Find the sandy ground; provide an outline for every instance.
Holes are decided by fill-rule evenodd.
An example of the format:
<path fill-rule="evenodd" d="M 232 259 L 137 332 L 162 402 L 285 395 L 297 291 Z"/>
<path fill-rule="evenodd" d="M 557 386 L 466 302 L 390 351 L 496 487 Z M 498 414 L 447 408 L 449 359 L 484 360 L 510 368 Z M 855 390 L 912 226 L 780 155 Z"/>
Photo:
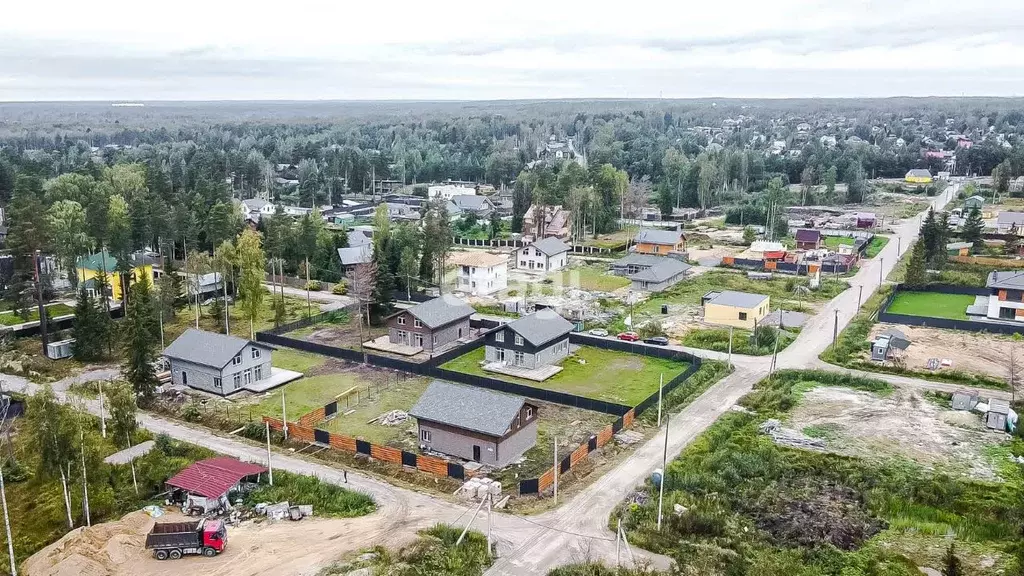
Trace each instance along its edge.
<path fill-rule="evenodd" d="M 326 565 L 346 554 L 382 542 L 380 515 L 349 519 L 307 519 L 300 522 L 281 521 L 272 524 L 247 521 L 236 527 L 229 527 L 227 548 L 215 558 L 188 556 L 178 560 L 157 561 L 144 547 L 145 535 L 155 521 L 141 511 L 130 513 L 120 520 L 74 531 L 26 560 L 22 567 L 23 573 L 29 576 L 161 576 L 203 573 L 208 576 L 313 575 Z M 160 518 L 160 522 L 180 520 L 180 515 L 169 514 Z"/>
<path fill-rule="evenodd" d="M 828 431 L 825 437 L 829 449 L 837 453 L 865 458 L 892 457 L 908 458 L 923 465 L 966 474 L 976 478 L 992 480 L 998 478 L 984 451 L 985 447 L 1002 443 L 1009 438 L 1006 434 L 985 430 L 979 414 L 944 409 L 922 397 L 919 391 L 897 388 L 891 396 L 883 398 L 870 393 L 832 387 L 818 387 L 807 392 L 796 409 L 792 411 L 787 425 L 799 431 L 811 426 Z"/>
<path fill-rule="evenodd" d="M 1015 343 L 1011 340 L 991 335 L 933 328 L 878 323 L 871 332 L 871 340 L 883 330 L 891 328 L 900 330 L 910 338 L 912 344 L 904 353 L 907 368 L 925 369 L 929 358 L 948 359 L 952 361 L 951 369 L 984 374 L 999 378 L 1007 377 L 1010 352 Z M 1024 348 L 1018 344 L 1016 353 L 1019 364 L 1024 365 Z"/>

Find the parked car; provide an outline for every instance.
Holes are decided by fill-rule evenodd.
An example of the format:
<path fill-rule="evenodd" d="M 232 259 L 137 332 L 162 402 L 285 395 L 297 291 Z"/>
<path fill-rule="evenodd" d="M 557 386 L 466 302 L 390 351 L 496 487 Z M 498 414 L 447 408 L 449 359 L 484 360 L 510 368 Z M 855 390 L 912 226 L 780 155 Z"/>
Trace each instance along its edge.
<path fill-rule="evenodd" d="M 656 336 L 654 337 L 648 338 L 644 340 L 645 343 L 654 345 L 665 346 L 669 344 L 669 340 L 663 336 Z"/>
<path fill-rule="evenodd" d="M 589 329 L 589 334 L 594 335 L 592 336 L 607 337 L 609 334 L 608 330 L 603 329 L 591 329 L 590 331 Z"/>
<path fill-rule="evenodd" d="M 618 334 L 617 337 L 620 341 L 621 340 L 633 342 L 639 341 L 640 339 L 639 335 L 635 332 L 623 332 Z"/>

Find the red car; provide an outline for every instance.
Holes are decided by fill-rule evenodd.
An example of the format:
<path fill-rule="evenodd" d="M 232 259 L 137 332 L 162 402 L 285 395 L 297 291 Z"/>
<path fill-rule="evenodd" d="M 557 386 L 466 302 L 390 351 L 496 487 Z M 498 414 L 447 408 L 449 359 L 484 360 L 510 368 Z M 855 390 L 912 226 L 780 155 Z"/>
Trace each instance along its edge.
<path fill-rule="evenodd" d="M 631 332 L 625 332 L 617 334 L 617 339 L 626 341 L 635 342 L 640 340 L 640 336 L 637 333 L 629 331 Z"/>

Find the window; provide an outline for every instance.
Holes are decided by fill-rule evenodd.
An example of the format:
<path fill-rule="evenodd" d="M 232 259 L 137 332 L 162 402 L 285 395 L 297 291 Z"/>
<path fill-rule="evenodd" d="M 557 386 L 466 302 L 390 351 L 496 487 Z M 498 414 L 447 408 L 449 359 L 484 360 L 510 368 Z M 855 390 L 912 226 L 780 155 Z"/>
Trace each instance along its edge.
<path fill-rule="evenodd" d="M 520 346 L 524 345 L 524 341 L 522 336 L 517 334 L 515 337 L 515 345 Z"/>
<path fill-rule="evenodd" d="M 246 385 L 251 384 L 253 374 L 251 369 L 247 369 L 244 373 L 244 377 L 245 383 Z"/>
<path fill-rule="evenodd" d="M 419 328 L 423 325 L 420 319 L 414 319 L 414 327 Z"/>
<path fill-rule="evenodd" d="M 406 320 L 404 315 L 398 317 L 397 324 L 401 325 L 405 325 L 406 324 Z"/>
<path fill-rule="evenodd" d="M 432 439 L 431 438 L 431 432 L 425 429 L 420 431 L 420 433 L 421 441 L 429 443 Z"/>
<path fill-rule="evenodd" d="M 1000 307 L 999 310 L 999 319 L 1015 319 L 1016 310 L 1014 308 L 1004 307 Z"/>
<path fill-rule="evenodd" d="M 242 380 L 241 379 L 241 373 L 237 373 L 233 375 L 233 383 L 235 388 L 240 388 Z"/>
<path fill-rule="evenodd" d="M 241 353 L 239 353 L 233 357 L 232 361 L 232 365 L 238 365 L 242 363 L 242 357 Z"/>
<path fill-rule="evenodd" d="M 495 332 L 494 338 L 496 342 L 504 342 L 504 332 L 502 329 L 501 331 Z"/>
<path fill-rule="evenodd" d="M 187 373 L 183 370 L 181 373 L 181 379 L 182 385 L 187 385 L 188 383 Z"/>
<path fill-rule="evenodd" d="M 520 261 L 520 267 L 526 267 L 527 264 L 525 260 L 524 261 Z"/>
<path fill-rule="evenodd" d="M 463 329 L 460 327 L 458 330 L 458 338 L 462 338 L 463 334 Z"/>
<path fill-rule="evenodd" d="M 218 389 L 222 389 L 222 379 L 218 377 L 214 377 L 213 380 L 213 386 Z"/>
<path fill-rule="evenodd" d="M 747 320 L 747 313 L 745 312 L 739 312 L 738 316 L 739 320 L 743 320 L 743 321 Z"/>
<path fill-rule="evenodd" d="M 423 338 L 422 334 L 418 333 L 414 334 L 414 342 L 416 346 L 422 347 L 423 343 Z"/>
<path fill-rule="evenodd" d="M 515 418 L 513 426 L 515 428 L 519 428 L 521 425 L 521 419 L 519 415 L 518 414 Z"/>
<path fill-rule="evenodd" d="M 529 419 L 533 417 L 533 407 L 531 406 L 526 406 L 525 411 L 526 420 L 527 419 Z"/>
<path fill-rule="evenodd" d="M 524 353 L 520 351 L 516 351 L 514 357 L 514 362 L 516 365 L 520 365 L 520 366 L 524 364 Z"/>
<path fill-rule="evenodd" d="M 437 337 L 435 334 L 432 338 L 432 344 L 435 345 L 437 344 Z"/>
<path fill-rule="evenodd" d="M 505 349 L 497 348 L 495 351 L 495 361 L 503 363 L 505 362 Z"/>
<path fill-rule="evenodd" d="M 254 368 L 254 378 L 257 382 L 263 379 L 262 368 L 262 366 L 258 366 Z"/>
<path fill-rule="evenodd" d="M 261 357 L 261 351 L 258 349 L 254 347 L 253 349 L 252 347 L 251 355 L 252 359 L 257 359 Z"/>
<path fill-rule="evenodd" d="M 541 256 L 542 254 L 540 250 L 535 248 L 535 255 L 537 256 Z"/>

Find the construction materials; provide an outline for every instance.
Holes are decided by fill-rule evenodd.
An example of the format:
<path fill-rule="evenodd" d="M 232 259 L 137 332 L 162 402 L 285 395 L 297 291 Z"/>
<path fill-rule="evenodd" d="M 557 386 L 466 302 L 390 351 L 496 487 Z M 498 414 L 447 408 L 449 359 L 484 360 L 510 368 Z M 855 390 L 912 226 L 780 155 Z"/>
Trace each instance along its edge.
<path fill-rule="evenodd" d="M 146 537 L 145 547 L 154 551 L 154 556 L 157 560 L 178 559 L 185 555 L 200 555 L 212 557 L 222 552 L 226 544 L 226 529 L 222 521 L 204 519 L 193 522 L 174 522 L 156 523 Z"/>
<path fill-rule="evenodd" d="M 379 424 L 385 426 L 395 426 L 403 423 L 409 418 L 409 414 L 407 412 L 400 410 L 393 410 L 380 415 L 367 423 L 372 423 L 376 421 Z"/>
<path fill-rule="evenodd" d="M 823 450 L 826 445 L 823 440 L 807 436 L 796 430 L 788 429 L 783 427 L 781 421 L 774 419 L 769 419 L 760 425 L 759 430 L 762 434 L 770 436 L 775 443 L 781 445 L 795 448 L 817 450 Z"/>

